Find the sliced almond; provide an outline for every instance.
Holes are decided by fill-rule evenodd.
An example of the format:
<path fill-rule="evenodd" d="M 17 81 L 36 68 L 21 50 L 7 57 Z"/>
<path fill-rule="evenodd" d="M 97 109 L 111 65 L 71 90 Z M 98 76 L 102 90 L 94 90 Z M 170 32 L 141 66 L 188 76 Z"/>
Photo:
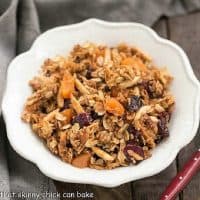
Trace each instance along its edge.
<path fill-rule="evenodd" d="M 139 82 L 141 78 L 138 76 L 137 76 L 132 80 L 128 80 L 123 82 L 119 84 L 119 87 L 123 89 L 127 88 L 132 87 L 138 83 L 139 83 Z"/>
<path fill-rule="evenodd" d="M 78 90 L 83 94 L 85 95 L 90 94 L 90 93 L 84 85 L 76 78 L 75 79 L 75 85 Z"/>
<path fill-rule="evenodd" d="M 136 160 L 143 160 L 143 157 L 136 153 L 130 150 L 127 151 L 130 156 L 131 156 Z"/>
<path fill-rule="evenodd" d="M 57 104 L 59 108 L 62 108 L 64 105 L 64 98 L 62 96 L 61 91 L 61 87 L 58 92 L 57 99 Z"/>
<path fill-rule="evenodd" d="M 50 121 L 58 114 L 59 110 L 60 109 L 56 109 L 46 115 L 43 120 Z"/>
<path fill-rule="evenodd" d="M 151 106 L 142 106 L 137 112 L 135 117 L 135 121 L 136 120 L 140 119 L 142 115 L 149 113 L 151 110 Z"/>
<path fill-rule="evenodd" d="M 111 59 L 111 53 L 109 48 L 107 48 L 105 49 L 104 60 L 104 65 L 108 65 L 110 63 Z"/>
<path fill-rule="evenodd" d="M 120 133 L 120 134 L 125 132 L 127 129 L 129 125 L 127 122 L 126 124 L 125 124 L 120 128 L 118 132 Z"/>
<path fill-rule="evenodd" d="M 85 112 L 84 110 L 77 99 L 72 95 L 71 96 L 71 101 L 73 109 L 79 114 Z"/>
<path fill-rule="evenodd" d="M 107 161 L 113 161 L 114 159 L 114 157 L 113 157 L 109 154 L 97 147 L 92 147 L 93 152 L 97 155 L 103 159 Z"/>

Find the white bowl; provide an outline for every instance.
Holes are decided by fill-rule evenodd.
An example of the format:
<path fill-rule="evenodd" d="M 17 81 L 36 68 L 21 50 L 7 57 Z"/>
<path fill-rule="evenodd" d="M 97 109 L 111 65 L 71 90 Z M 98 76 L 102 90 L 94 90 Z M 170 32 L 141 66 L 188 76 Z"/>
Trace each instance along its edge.
<path fill-rule="evenodd" d="M 194 138 L 199 124 L 200 94 L 200 85 L 195 76 L 187 56 L 181 48 L 171 41 L 161 38 L 151 29 L 141 24 L 135 23 L 115 23 L 107 22 L 95 19 L 90 19 L 81 23 L 55 28 L 44 33 L 37 38 L 30 50 L 16 57 L 11 63 L 8 70 L 7 85 L 4 96 L 2 105 L 3 113 L 6 123 L 8 139 L 16 152 L 26 159 L 36 164 L 41 171 L 46 175 L 54 179 L 66 182 L 83 183 L 99 185 L 107 187 L 112 187 L 117 186 L 123 183 L 147 177 L 158 173 L 169 165 L 175 158 L 178 152 Z M 172 85 L 171 90 L 176 99 L 176 108 L 170 123 L 170 137 L 152 151 L 152 157 L 135 166 L 122 167 L 111 170 L 98 170 L 86 168 L 84 169 L 79 169 L 63 162 L 49 151 L 42 142 L 31 130 L 30 126 L 22 122 L 20 117 L 26 98 L 31 94 L 31 90 L 27 82 L 34 77 L 38 72 L 42 63 L 46 58 L 58 55 L 66 55 L 72 48 L 75 44 L 84 42 L 89 41 L 111 46 L 123 42 L 131 45 L 135 45 L 151 55 L 155 63 L 159 66 L 166 66 L 175 78 Z"/>

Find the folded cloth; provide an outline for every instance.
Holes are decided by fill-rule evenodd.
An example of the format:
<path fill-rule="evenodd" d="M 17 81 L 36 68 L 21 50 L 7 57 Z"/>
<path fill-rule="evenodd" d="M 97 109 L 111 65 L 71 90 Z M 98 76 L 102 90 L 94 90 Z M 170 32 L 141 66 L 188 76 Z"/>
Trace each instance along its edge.
<path fill-rule="evenodd" d="M 1 101 L 6 79 L 6 73 L 9 62 L 18 54 L 28 49 L 41 31 L 44 31 L 55 26 L 78 22 L 91 17 L 99 18 L 111 21 L 134 21 L 143 23 L 150 26 L 161 16 L 171 16 L 193 11 L 200 8 L 200 0 L 193 0 L 189 1 L 185 0 L 167 0 L 163 1 L 157 0 L 123 0 L 97 0 L 93 1 L 87 0 L 35 0 L 35 2 L 32 0 L 0 0 L 0 58 L 1 62 L 0 69 L 0 103 Z M 52 180 L 41 174 L 37 167 L 33 164 L 25 160 L 16 154 L 10 146 L 7 140 L 4 123 L 1 116 L 0 121 L 0 199 L 21 199 L 16 197 L 10 197 L 4 193 L 7 192 L 13 192 L 17 193 L 22 192 L 34 192 L 38 194 L 41 194 L 45 192 L 54 192 L 56 191 Z M 41 195 L 39 199 L 48 199 L 47 197 L 43 198 Z M 36 199 L 35 197 L 26 199 Z M 4 192 L 3 197 L 1 192 Z"/>

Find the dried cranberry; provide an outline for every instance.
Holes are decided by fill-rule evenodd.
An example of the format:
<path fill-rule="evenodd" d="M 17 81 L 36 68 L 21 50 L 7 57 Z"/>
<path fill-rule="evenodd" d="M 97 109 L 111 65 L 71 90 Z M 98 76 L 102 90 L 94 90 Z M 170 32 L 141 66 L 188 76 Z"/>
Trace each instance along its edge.
<path fill-rule="evenodd" d="M 125 146 L 125 147 L 123 151 L 125 156 L 126 156 L 127 160 L 130 161 L 131 161 L 132 156 L 128 153 L 128 151 L 132 151 L 137 154 L 141 157 L 144 158 L 144 152 L 142 148 L 142 147 L 134 145 L 135 144 L 129 143 Z"/>
<path fill-rule="evenodd" d="M 82 113 L 78 114 L 73 120 L 73 123 L 79 123 L 79 124 L 82 129 L 83 126 L 87 126 L 91 123 L 92 119 L 89 113 Z"/>
<path fill-rule="evenodd" d="M 137 96 L 135 95 L 131 97 L 130 100 L 127 105 L 127 110 L 130 112 L 134 112 L 138 110 L 142 105 L 142 101 L 140 96 Z"/>

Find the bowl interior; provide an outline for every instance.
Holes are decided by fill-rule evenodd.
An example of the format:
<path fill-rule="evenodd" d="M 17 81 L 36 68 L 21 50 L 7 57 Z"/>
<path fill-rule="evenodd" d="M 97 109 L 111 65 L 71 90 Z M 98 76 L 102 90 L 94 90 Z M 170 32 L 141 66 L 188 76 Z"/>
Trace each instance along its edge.
<path fill-rule="evenodd" d="M 159 42 L 153 34 L 136 25 L 128 26 L 99 26 L 89 23 L 85 23 L 87 24 L 60 28 L 48 32 L 39 37 L 29 52 L 19 57 L 11 64 L 8 74 L 8 83 L 4 101 L 5 113 L 9 138 L 16 151 L 26 158 L 36 163 L 41 170 L 47 175 L 58 180 L 71 182 L 90 183 L 107 186 L 113 186 L 127 181 L 144 177 L 158 172 L 169 164 L 175 156 L 177 152 L 186 142 L 189 138 L 194 125 L 195 95 L 197 90 L 193 83 L 190 79 L 185 68 L 185 64 L 179 52 L 174 48 L 164 42 Z M 37 136 L 31 130 L 29 126 L 21 121 L 20 117 L 26 98 L 31 94 L 31 90 L 28 85 L 28 81 L 39 72 L 41 65 L 46 58 L 53 57 L 57 55 L 67 55 L 71 50 L 75 44 L 87 42 L 86 41 L 113 46 L 123 42 L 140 48 L 151 56 L 155 64 L 161 67 L 166 66 L 170 72 L 175 77 L 171 87 L 171 91 L 175 97 L 176 101 L 176 106 L 170 124 L 170 137 L 155 148 L 152 153 L 152 157 L 148 159 L 136 166 L 123 167 L 112 170 L 105 170 L 99 171 L 92 169 L 77 169 L 63 162 L 58 158 L 50 153 L 49 151 Z"/>

